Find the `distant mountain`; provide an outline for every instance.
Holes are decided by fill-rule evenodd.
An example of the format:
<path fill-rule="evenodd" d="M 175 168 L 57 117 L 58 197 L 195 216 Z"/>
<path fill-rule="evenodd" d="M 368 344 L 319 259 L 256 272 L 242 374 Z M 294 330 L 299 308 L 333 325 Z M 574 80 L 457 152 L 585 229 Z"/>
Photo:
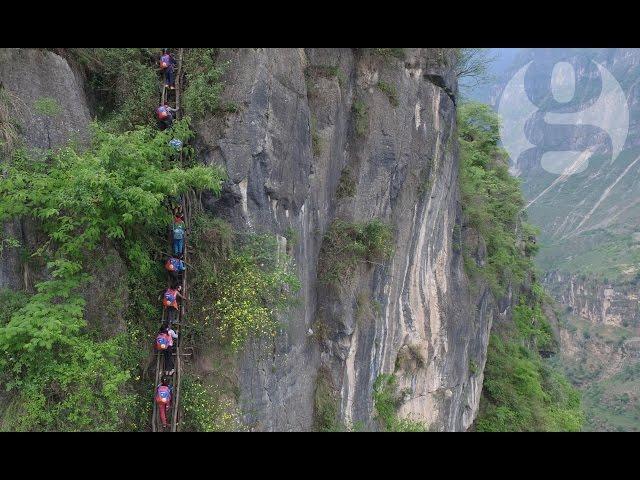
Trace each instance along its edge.
<path fill-rule="evenodd" d="M 505 87 L 517 71 L 529 64 L 523 79 L 528 101 L 538 110 L 525 123 L 524 134 L 531 147 L 516 158 L 511 158 L 512 171 L 522 179 L 523 191 L 528 201 L 527 211 L 530 222 L 540 227 L 538 265 L 545 274 L 545 287 L 567 308 L 562 356 L 572 378 L 589 392 L 587 406 L 590 412 L 590 428 L 636 430 L 640 425 L 640 402 L 636 395 L 627 395 L 622 387 L 618 394 L 628 400 L 623 406 L 599 394 L 601 385 L 609 385 L 624 377 L 625 385 L 636 385 L 640 379 L 639 369 L 632 366 L 639 360 L 637 354 L 627 339 L 636 339 L 640 334 L 637 293 L 640 282 L 640 92 L 640 49 L 523 49 L 503 57 L 505 62 L 496 62 L 492 67 L 498 80 L 489 88 L 475 94 L 474 98 L 487 101 L 499 110 L 500 102 L 514 102 L 518 99 L 505 98 Z M 611 127 L 625 114 L 613 97 L 598 64 L 611 74 L 619 84 L 628 108 L 629 130 L 619 155 L 614 155 L 616 139 Z M 552 80 L 557 62 L 568 62 L 574 70 L 575 86 L 568 101 L 560 102 L 552 92 Z M 545 161 L 555 152 L 576 151 L 574 170 L 569 169 L 569 163 L 553 170 Z M 551 125 L 549 119 L 554 115 L 567 121 Z"/>

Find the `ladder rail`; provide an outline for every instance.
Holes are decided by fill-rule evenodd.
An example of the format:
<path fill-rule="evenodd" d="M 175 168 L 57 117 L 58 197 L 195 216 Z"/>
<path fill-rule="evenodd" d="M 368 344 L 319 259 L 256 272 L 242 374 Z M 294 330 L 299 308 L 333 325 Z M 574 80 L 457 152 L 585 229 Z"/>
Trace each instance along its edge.
<path fill-rule="evenodd" d="M 173 396 L 171 404 L 171 432 L 178 432 L 179 421 L 180 391 L 182 371 L 182 365 L 180 347 L 182 340 L 181 327 L 185 320 L 186 304 L 188 293 L 187 273 L 185 269 L 182 273 L 182 294 L 184 298 L 180 303 L 177 316 L 177 323 L 175 330 L 178 336 L 174 351 L 176 359 L 174 364 L 175 372 L 173 378 Z M 175 97 L 176 119 L 181 119 L 182 115 L 180 105 L 182 82 L 182 68 L 184 48 L 180 48 L 178 54 L 177 73 L 175 77 Z M 154 393 L 162 378 L 162 374 L 165 370 L 164 360 L 162 352 L 158 352 L 156 358 L 156 381 L 154 387 Z M 189 219 L 188 202 L 184 199 L 190 192 L 186 192 L 180 199 L 180 203 L 185 224 L 185 228 L 189 226 Z M 156 432 L 165 430 L 159 427 L 159 410 L 154 398 L 153 406 L 152 431 Z M 163 79 L 161 101 L 163 105 L 168 102 L 168 92 Z M 187 265 L 187 252 L 188 236 L 185 231 L 183 250 L 183 260 Z M 170 251 L 173 252 L 172 239 L 172 233 L 169 234 Z M 165 321 L 166 308 L 162 310 L 162 321 Z M 167 275 L 167 285 L 171 286 L 171 278 Z M 182 149 L 178 160 L 183 161 Z"/>
<path fill-rule="evenodd" d="M 175 79 L 176 104 L 176 110 L 177 108 L 176 117 L 179 121 L 182 116 L 180 107 L 181 91 L 182 80 L 181 78 L 182 72 L 183 48 L 180 48 L 178 55 L 178 64 L 177 73 Z"/>
<path fill-rule="evenodd" d="M 157 433 L 158 429 L 158 422 L 159 412 L 157 404 L 155 400 L 156 389 L 160 383 L 162 376 L 162 371 L 164 371 L 164 360 L 161 352 L 156 352 L 156 371 L 154 387 L 153 411 L 152 420 L 152 431 Z M 162 322 L 164 322 L 165 316 L 165 310 L 163 307 L 162 316 Z"/>

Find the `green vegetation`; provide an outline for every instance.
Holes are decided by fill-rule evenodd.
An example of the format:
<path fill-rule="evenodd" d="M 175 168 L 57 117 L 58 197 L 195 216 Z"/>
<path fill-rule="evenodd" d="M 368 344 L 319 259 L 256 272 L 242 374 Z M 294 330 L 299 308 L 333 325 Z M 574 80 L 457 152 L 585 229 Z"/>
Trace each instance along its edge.
<path fill-rule="evenodd" d="M 597 279 L 605 283 L 623 283 L 635 280 L 640 274 L 638 267 L 640 263 L 640 250 L 638 242 L 631 234 L 612 233 L 600 228 L 578 236 L 575 242 L 568 243 L 563 241 L 553 242 L 544 244 L 541 252 L 542 256 L 538 263 L 544 268 L 553 267 L 565 272 L 585 275 L 592 279 Z"/>
<path fill-rule="evenodd" d="M 479 267 L 469 256 L 468 252 L 464 251 L 466 271 L 472 276 L 479 274 L 487 281 L 496 296 L 501 296 L 509 284 L 519 284 L 533 268 L 532 260 L 519 249 L 516 225 L 521 222 L 520 213 L 524 203 L 518 180 L 511 176 L 508 171 L 507 154 L 498 146 L 499 132 L 498 116 L 486 105 L 474 103 L 460 105 L 458 121 L 461 157 L 459 178 L 463 210 L 470 226 L 479 232 L 486 242 L 488 256 L 486 265 Z M 524 239 L 526 243 L 525 250 L 534 253 L 535 249 L 528 234 Z M 526 232 L 531 232 L 532 228 L 524 225 Z"/>
<path fill-rule="evenodd" d="M 19 126 L 16 121 L 12 118 L 12 114 L 15 110 L 18 99 L 0 84 L 0 152 L 5 156 L 9 156 L 12 151 L 19 141 Z"/>
<path fill-rule="evenodd" d="M 551 269 L 586 276 L 603 281 L 607 279 L 614 284 L 632 282 L 640 272 L 640 236 L 636 233 L 640 217 L 638 208 L 625 208 L 637 198 L 637 185 L 631 171 L 623 176 L 624 170 L 640 155 L 640 148 L 634 147 L 624 150 L 611 165 L 609 155 L 594 155 L 589 158 L 588 167 L 585 171 L 567 177 L 561 185 L 546 192 L 527 209 L 531 221 L 541 226 L 556 226 L 552 228 L 544 228 L 540 237 L 540 253 L 535 260 L 542 272 Z M 525 176 L 523 186 L 527 198 L 536 198 L 557 176 L 545 171 L 541 171 L 535 175 Z M 578 230 L 577 225 L 588 216 L 591 209 L 618 177 L 620 180 Z M 560 228 L 564 219 L 582 219 L 569 221 Z"/>
<path fill-rule="evenodd" d="M 34 102 L 34 110 L 39 114 L 48 117 L 54 117 L 60 114 L 62 110 L 56 99 L 48 97 L 40 98 Z"/>
<path fill-rule="evenodd" d="M 192 191 L 207 190 L 218 196 L 223 176 L 221 169 L 198 165 L 188 144 L 183 148 L 181 165 L 168 141 L 175 137 L 187 143 L 193 135 L 187 117 L 162 133 L 150 127 L 159 95 L 157 60 L 159 49 L 67 49 L 84 67 L 95 98 L 100 124 L 94 126 L 92 146 L 81 154 L 71 146 L 43 154 L 49 159 L 34 159 L 12 139 L 18 130 L 8 116 L 16 101 L 6 91 L 0 92 L 0 116 L 3 145 L 13 155 L 0 182 L 0 221 L 21 217 L 36 223 L 43 240 L 33 251 L 26 251 L 14 238 L 0 238 L 0 248 L 22 248 L 25 262 L 39 261 L 49 277 L 35 285 L 35 294 L 0 290 L 0 305 L 11 313 L 0 322 L 0 382 L 9 390 L 0 409 L 0 430 L 145 430 L 152 407 L 149 394 L 153 386 L 139 370 L 147 361 L 152 328 L 156 328 L 159 314 L 157 290 L 166 278 L 158 258 L 166 248 L 166 228 L 172 217 L 165 207 L 167 200 Z M 229 351 L 236 351 L 250 335 L 273 335 L 277 326 L 276 316 L 292 303 L 299 284 L 291 272 L 290 259 L 277 253 L 276 237 L 253 234 L 239 240 L 226 222 L 196 212 L 192 221 L 191 297 L 190 316 L 194 326 L 185 333 L 190 340 L 208 341 L 222 333 Z M 181 397 L 184 410 L 184 429 L 216 431 L 242 429 L 229 392 L 185 372 Z M 187 79 L 182 105 L 194 118 L 209 113 L 238 111 L 235 103 L 220 104 L 222 65 L 215 64 L 216 49 L 185 49 L 183 68 Z M 110 285 L 104 308 L 89 310 L 89 305 L 104 294 L 99 290 L 117 266 L 120 272 L 116 286 Z M 61 111 L 54 99 L 43 98 L 34 103 L 34 112 L 48 119 Z M 125 322 L 127 331 L 105 339 L 113 329 L 104 321 Z"/>
<path fill-rule="evenodd" d="M 44 97 L 34 101 L 34 109 L 36 113 L 44 118 L 44 123 L 49 141 L 48 147 L 51 148 L 50 133 L 51 124 L 52 120 L 62 112 L 62 108 L 58 103 L 56 99 L 48 97 Z"/>
<path fill-rule="evenodd" d="M 491 334 L 480 409 L 476 425 L 477 431 L 580 431 L 584 418 L 580 402 L 580 395 L 560 373 L 543 362 L 539 355 L 520 344 L 516 338 L 503 339 L 498 334 Z"/>
<path fill-rule="evenodd" d="M 157 105 L 160 92 L 158 74 L 155 67 L 159 57 L 159 49 L 147 48 L 75 48 L 67 50 L 85 67 L 88 78 L 88 84 L 97 99 L 98 118 L 107 130 L 120 132 L 133 129 L 138 125 L 151 125 L 154 121 L 153 112 Z"/>
<path fill-rule="evenodd" d="M 393 248 L 393 235 L 391 227 L 377 219 L 363 223 L 355 223 L 337 220 L 332 223 L 324 237 L 320 253 L 319 272 L 319 279 L 326 284 L 346 281 L 353 273 L 360 262 L 373 263 L 384 261 L 391 256 Z"/>
<path fill-rule="evenodd" d="M 397 107 L 399 104 L 397 91 L 396 87 L 385 82 L 381 80 L 377 82 L 377 87 L 388 97 L 389 101 L 393 107 Z"/>
<path fill-rule="evenodd" d="M 352 109 L 355 121 L 355 129 L 356 133 L 360 136 L 364 136 L 368 130 L 369 126 L 368 108 L 364 100 L 360 99 L 356 99 L 353 103 Z"/>
<path fill-rule="evenodd" d="M 377 377 L 373 385 L 373 399 L 376 412 L 376 419 L 381 430 L 387 432 L 425 432 L 429 429 L 424 423 L 406 418 L 400 418 L 397 412 L 405 392 L 398 392 L 397 381 L 395 375 L 384 374 Z M 321 368 L 316 381 L 315 402 L 315 429 L 322 432 L 352 432 L 365 430 L 365 426 L 360 422 L 345 425 L 338 417 L 340 405 L 338 393 L 333 385 L 329 371 Z"/>
<path fill-rule="evenodd" d="M 220 96 L 224 87 L 221 78 L 227 65 L 216 62 L 217 48 L 187 48 L 184 53 L 183 66 L 185 72 L 186 82 L 184 93 L 184 107 L 186 112 L 195 118 L 199 118 L 208 113 L 214 113 L 220 109 Z M 228 104 L 222 110 L 229 112 L 238 110 L 236 104 Z"/>
<path fill-rule="evenodd" d="M 398 417 L 397 412 L 398 408 L 402 402 L 403 392 L 398 392 L 397 387 L 397 379 L 395 375 L 391 374 L 381 374 L 376 379 L 373 386 L 373 397 L 376 413 L 376 417 L 385 431 L 396 432 L 421 432 L 429 430 L 424 423 L 408 419 Z"/>
<path fill-rule="evenodd" d="M 418 180 L 419 181 L 417 190 L 419 196 L 423 196 L 423 195 L 431 190 L 432 186 L 432 181 L 431 176 L 433 160 L 432 158 L 429 158 L 427 164 L 421 170 Z"/>
<path fill-rule="evenodd" d="M 640 389 L 640 363 L 632 356 L 626 355 L 618 356 L 626 340 L 637 337 L 634 327 L 627 328 L 615 325 L 600 323 L 594 324 L 589 320 L 567 312 L 562 320 L 562 328 L 573 336 L 573 341 L 581 347 L 575 352 L 563 352 L 561 358 L 554 359 L 554 365 L 563 369 L 570 381 L 582 391 L 582 397 L 586 420 L 583 431 L 640 431 L 640 399 L 637 394 Z M 612 347 L 616 358 L 620 358 L 623 362 L 619 370 L 611 364 Z M 623 347 L 628 353 L 629 347 Z"/>
<path fill-rule="evenodd" d="M 240 419 L 239 413 L 234 406 L 233 402 L 225 398 L 220 389 L 210 385 L 206 385 L 200 378 L 190 375 L 185 375 L 181 382 L 181 402 L 183 413 L 181 431 L 215 432 L 241 431 L 245 429 Z"/>
<path fill-rule="evenodd" d="M 273 338 L 276 334 L 279 326 L 277 315 L 293 304 L 294 297 L 301 285 L 292 271 L 291 258 L 284 253 L 278 254 L 275 235 L 249 235 L 244 238 L 234 236 L 230 226 L 222 221 L 202 214 L 194 220 L 193 244 L 196 251 L 193 261 L 196 272 L 192 286 L 192 315 L 197 317 L 195 329 L 199 328 L 208 342 L 217 336 L 226 342 L 233 352 L 238 351 L 251 336 Z"/>
<path fill-rule="evenodd" d="M 345 84 L 347 79 L 345 74 L 338 66 L 324 65 L 309 65 L 305 70 L 305 75 L 307 82 L 307 89 L 312 95 L 315 94 L 315 86 L 313 82 L 313 77 L 337 78 L 338 82 L 341 87 Z"/>
<path fill-rule="evenodd" d="M 298 230 L 290 226 L 288 226 L 284 233 L 284 237 L 286 238 L 287 242 L 287 250 L 289 254 L 294 247 L 298 244 L 299 240 L 299 235 Z"/>
<path fill-rule="evenodd" d="M 217 297 L 212 307 L 213 313 L 220 323 L 219 332 L 223 339 L 229 339 L 232 349 L 236 351 L 240 349 L 250 335 L 266 337 L 275 337 L 278 326 L 274 311 L 285 306 L 289 296 L 289 291 L 299 289 L 299 284 L 295 276 L 280 268 L 270 271 L 266 271 L 257 264 L 255 255 L 249 250 L 244 250 L 230 257 L 228 270 L 223 272 Z"/>
<path fill-rule="evenodd" d="M 557 343 L 554 338 L 550 325 L 548 321 L 542 312 L 541 303 L 538 299 L 527 299 L 523 296 L 521 296 L 519 305 L 515 306 L 513 310 L 513 320 L 518 330 L 521 339 L 528 343 L 531 347 L 540 351 L 555 351 L 557 348 Z"/>
<path fill-rule="evenodd" d="M 321 368 L 316 381 L 315 400 L 315 427 L 317 431 L 331 432 L 340 431 L 345 430 L 338 420 L 338 411 L 339 407 L 338 402 L 339 401 L 332 385 L 329 372 Z"/>
<path fill-rule="evenodd" d="M 470 360 L 469 363 L 469 373 L 470 371 L 471 375 L 475 375 L 477 374 L 479 370 L 478 366 L 476 362 L 472 360 Z"/>
<path fill-rule="evenodd" d="M 14 291 L 7 288 L 0 288 L 0 311 L 5 312 L 13 312 L 18 310 L 25 306 L 29 299 L 29 295 L 22 291 Z M 9 317 L 5 315 L 0 323 L 0 325 L 4 325 Z"/>
<path fill-rule="evenodd" d="M 12 412 L 8 424 L 6 418 L 2 428 L 12 430 L 112 430 L 137 428 L 134 372 L 141 359 L 139 341 L 145 341 L 135 323 L 130 323 L 127 333 L 106 340 L 97 337 L 88 330 L 84 315 L 85 299 L 83 295 L 92 280 L 88 274 L 95 261 L 93 253 L 99 245 L 109 242 L 116 244 L 120 255 L 132 268 L 126 281 L 129 287 L 141 285 L 137 301 L 129 306 L 128 323 L 141 314 L 157 313 L 150 307 L 153 296 L 149 290 L 149 276 L 155 272 L 150 238 L 160 238 L 171 217 L 164 207 L 164 200 L 192 189 L 207 189 L 219 194 L 222 175 L 218 168 L 201 166 L 184 169 L 171 160 L 172 152 L 168 142 L 176 134 L 187 141 L 191 134 L 186 122 L 178 122 L 173 131 L 157 132 L 145 127 L 121 134 L 112 134 L 95 125 L 93 145 L 81 154 L 69 146 L 51 153 L 47 162 L 33 161 L 25 149 L 17 149 L 0 182 L 0 222 L 19 217 L 26 218 L 38 225 L 46 241 L 30 254 L 46 263 L 49 277 L 35 285 L 36 291 L 0 326 L 1 382 L 11 394 L 8 410 Z"/>
<path fill-rule="evenodd" d="M 476 426 L 479 431 L 580 431 L 584 419 L 580 404 L 580 395 L 558 371 L 554 369 L 540 357 L 539 351 L 555 351 L 557 347 L 550 325 L 542 310 L 543 303 L 547 301 L 541 286 L 534 281 L 513 309 L 513 327 L 495 326 L 500 332 L 491 335 L 486 365 L 482 400 Z M 461 158 L 460 183 L 462 207 L 469 226 L 478 232 L 486 242 L 487 258 L 483 266 L 478 265 L 463 245 L 465 267 L 470 276 L 485 279 L 496 297 L 504 295 L 509 287 L 516 291 L 522 289 L 524 281 L 534 277 L 533 257 L 538 249 L 535 237 L 537 230 L 523 222 L 520 213 L 524 205 L 519 182 L 509 174 L 506 154 L 498 147 L 499 129 L 498 117 L 488 106 L 474 103 L 460 105 L 458 122 Z"/>
<path fill-rule="evenodd" d="M 640 387 L 640 362 L 627 365 L 618 373 L 606 379 L 595 382 L 587 387 L 584 392 L 584 401 L 587 420 L 584 430 L 589 431 L 639 431 L 640 411 L 640 403 L 637 392 Z"/>
<path fill-rule="evenodd" d="M 153 111 L 157 106 L 160 91 L 157 67 L 160 49 L 152 48 L 74 48 L 66 50 L 87 70 L 88 84 L 97 99 L 98 119 L 102 121 L 107 130 L 121 132 L 134 129 L 139 125 L 150 125 L 154 123 Z M 186 79 L 182 104 L 185 111 L 195 119 L 202 117 L 205 113 L 230 112 L 238 110 L 236 104 L 228 104 L 221 107 L 219 98 L 223 88 L 221 77 L 226 65 L 216 61 L 217 49 L 213 48 L 184 48 L 183 69 Z"/>
<path fill-rule="evenodd" d="M 336 198 L 344 198 L 353 197 L 356 193 L 356 181 L 353 174 L 351 167 L 347 166 L 342 170 L 336 192 Z"/>

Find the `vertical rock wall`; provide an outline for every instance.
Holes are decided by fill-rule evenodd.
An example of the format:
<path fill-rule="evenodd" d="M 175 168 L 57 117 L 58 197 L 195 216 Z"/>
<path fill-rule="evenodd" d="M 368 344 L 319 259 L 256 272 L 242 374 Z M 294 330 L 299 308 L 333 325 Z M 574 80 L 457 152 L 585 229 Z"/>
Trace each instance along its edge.
<path fill-rule="evenodd" d="M 291 248 L 302 284 L 302 305 L 284 320 L 285 329 L 272 346 L 256 342 L 247 347 L 239 362 L 237 376 L 245 420 L 260 430 L 308 430 L 314 423 L 314 394 L 318 372 L 326 372 L 338 395 L 341 420 L 347 423 L 362 422 L 373 427 L 372 385 L 379 374 L 395 372 L 405 396 L 399 414 L 424 421 L 439 430 L 463 430 L 471 424 L 478 406 L 482 375 L 470 373 L 471 362 L 482 372 L 494 306 L 483 288 L 471 295 L 454 239 L 454 225 L 461 231 L 457 184 L 458 155 L 455 128 L 456 79 L 452 72 L 452 52 L 441 49 L 405 49 L 405 59 L 377 54 L 370 49 L 224 49 L 221 60 L 229 62 L 224 100 L 238 104 L 239 111 L 220 118 L 209 118 L 198 124 L 198 150 L 205 162 L 223 164 L 230 176 L 221 199 L 208 201 L 209 209 L 233 222 L 236 228 L 276 233 L 284 245 L 287 229 L 296 230 L 299 241 Z M 392 225 L 395 235 L 393 258 L 384 265 L 361 264 L 352 280 L 338 289 L 319 285 L 316 275 L 322 238 L 331 222 L 337 218 L 355 222 L 379 219 Z M 344 167 L 348 168 L 356 194 L 339 198 L 336 192 Z M 356 100 L 366 105 L 366 116 L 353 113 Z"/>

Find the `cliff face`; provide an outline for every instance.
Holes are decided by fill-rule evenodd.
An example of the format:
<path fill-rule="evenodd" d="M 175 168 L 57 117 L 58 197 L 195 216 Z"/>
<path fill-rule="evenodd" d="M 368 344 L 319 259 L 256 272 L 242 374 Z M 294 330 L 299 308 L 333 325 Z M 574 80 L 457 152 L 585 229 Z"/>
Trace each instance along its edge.
<path fill-rule="evenodd" d="M 82 75 L 79 69 L 72 68 L 66 59 L 52 52 L 34 49 L 16 49 L 2 48 L 0 52 L 0 84 L 6 92 L 9 118 L 14 122 L 24 144 L 37 157 L 40 150 L 54 149 L 72 142 L 78 145 L 86 145 L 89 140 L 89 123 L 91 119 Z M 0 251 L 0 288 L 32 291 L 34 284 L 46 276 L 46 271 L 42 263 L 28 257 L 24 253 L 34 251 L 44 242 L 35 223 L 29 220 L 20 219 L 4 224 L 0 240 L 15 239 L 21 244 L 17 248 L 6 245 Z M 127 270 L 115 249 L 105 246 L 95 257 L 110 261 L 108 265 L 95 265 L 90 269 L 94 279 L 86 288 L 86 299 L 85 318 L 107 334 L 124 329 L 121 310 L 112 308 L 104 310 L 107 292 L 117 292 L 117 297 L 126 305 L 127 293 L 117 284 Z M 0 151 L 0 163 L 4 160 Z"/>
<path fill-rule="evenodd" d="M 546 274 L 544 281 L 550 291 L 554 292 L 559 301 L 570 308 L 573 313 L 587 320 L 594 325 L 601 324 L 634 329 L 640 327 L 640 297 L 639 297 L 636 283 L 627 283 L 615 285 L 582 276 L 554 271 Z"/>
<path fill-rule="evenodd" d="M 72 140 L 81 142 L 86 141 L 90 119 L 82 81 L 72 70 L 66 60 L 51 52 L 29 49 L 0 49 L 0 82 L 8 96 L 9 117 L 17 123 L 16 127 L 28 147 L 39 149 L 54 148 Z M 19 249 L 5 247 L 2 251 L 2 262 L 0 262 L 0 287 L 9 287 L 14 289 L 25 288 L 32 283 L 29 277 L 30 269 L 21 263 Z M 17 238 L 23 245 L 32 246 L 36 244 L 36 229 L 22 221 L 15 221 L 3 226 L 3 238 Z M 37 107 L 38 101 L 43 99 L 53 99 L 58 108 L 58 114 L 51 116 L 40 114 Z"/>
<path fill-rule="evenodd" d="M 340 420 L 347 423 L 360 422 L 370 426 L 373 414 L 372 385 L 379 374 L 395 372 L 405 394 L 399 414 L 421 420 L 440 430 L 464 430 L 473 422 L 478 405 L 482 375 L 469 373 L 471 362 L 483 369 L 493 309 L 489 295 L 483 290 L 472 296 L 453 240 L 454 227 L 460 228 L 457 182 L 458 165 L 454 99 L 457 88 L 450 51 L 408 48 L 404 60 L 351 49 L 224 49 L 221 60 L 229 62 L 224 99 L 241 107 L 223 120 L 210 118 L 197 125 L 200 156 L 205 162 L 223 164 L 230 175 L 222 198 L 207 203 L 210 210 L 231 220 L 237 228 L 277 233 L 282 246 L 294 255 L 302 288 L 302 305 L 283 322 L 285 327 L 273 346 L 253 344 L 244 351 L 236 372 L 246 422 L 261 430 L 308 430 L 314 424 L 314 395 L 319 376 L 326 376 L 338 397 Z M 395 235 L 393 259 L 384 265 L 361 265 L 352 280 L 339 288 L 326 288 L 316 278 L 322 238 L 333 219 L 353 221 L 380 219 L 393 225 Z M 356 192 L 349 196 L 335 193 L 344 174 Z M 299 242 L 287 246 L 287 232 L 296 231 Z M 381 84 L 395 87 L 396 95 L 384 93 Z"/>
<path fill-rule="evenodd" d="M 577 275 L 569 275 L 553 272 L 545 276 L 545 286 L 565 306 L 568 319 L 560 333 L 562 357 L 570 364 L 584 362 L 591 373 L 589 378 L 579 380 L 586 384 L 611 376 L 621 371 L 626 365 L 630 365 L 640 360 L 640 305 L 635 284 L 612 285 Z"/>
<path fill-rule="evenodd" d="M 570 379 L 583 390 L 583 403 L 587 417 L 586 430 L 607 431 L 637 431 L 640 400 L 637 396 L 640 360 L 640 319 L 637 286 L 634 282 L 608 283 L 582 275 L 574 275 L 552 272 L 545 275 L 545 286 L 565 307 L 560 324 L 560 360 Z"/>
<path fill-rule="evenodd" d="M 299 305 L 282 320 L 283 329 L 274 342 L 252 341 L 230 367 L 245 422 L 257 430 L 313 430 L 316 389 L 325 380 L 335 394 L 339 421 L 374 428 L 373 383 L 380 374 L 395 373 L 403 397 L 398 414 L 422 421 L 435 430 L 465 430 L 472 424 L 478 409 L 489 334 L 493 318 L 501 312 L 484 286 L 471 287 L 464 273 L 460 246 L 463 241 L 474 244 L 478 262 L 485 256 L 483 242 L 462 226 L 458 187 L 458 158 L 456 132 L 456 79 L 452 71 L 453 53 L 442 49 L 404 49 L 404 59 L 374 53 L 373 49 L 222 49 L 220 61 L 228 61 L 223 102 L 236 104 L 237 111 L 197 122 L 196 149 L 202 162 L 224 165 L 229 177 L 221 198 L 202 198 L 206 209 L 229 220 L 240 231 L 276 233 L 281 250 L 292 254 L 302 286 Z M 0 59 L 0 81 L 29 106 L 42 97 L 55 98 L 62 111 L 54 118 L 32 115 L 21 117 L 28 145 L 41 148 L 60 145 L 70 139 L 85 140 L 89 115 L 82 82 L 64 59 L 52 53 L 32 50 L 3 50 Z M 362 263 L 350 279 L 341 285 L 325 286 L 317 279 L 323 236 L 335 219 L 357 222 L 379 219 L 394 227 L 393 256 L 383 264 Z M 0 285 L 15 288 L 30 287 L 17 251 L 4 249 Z M 113 318 L 100 319 L 98 286 L 109 285 L 109 275 L 95 271 L 94 292 L 88 295 L 87 319 L 114 326 Z M 28 225 L 5 226 L 26 245 L 36 240 Z M 204 372 L 214 369 L 221 352 L 208 352 L 195 363 Z M 123 268 L 117 254 L 108 249 L 103 254 Z"/>

